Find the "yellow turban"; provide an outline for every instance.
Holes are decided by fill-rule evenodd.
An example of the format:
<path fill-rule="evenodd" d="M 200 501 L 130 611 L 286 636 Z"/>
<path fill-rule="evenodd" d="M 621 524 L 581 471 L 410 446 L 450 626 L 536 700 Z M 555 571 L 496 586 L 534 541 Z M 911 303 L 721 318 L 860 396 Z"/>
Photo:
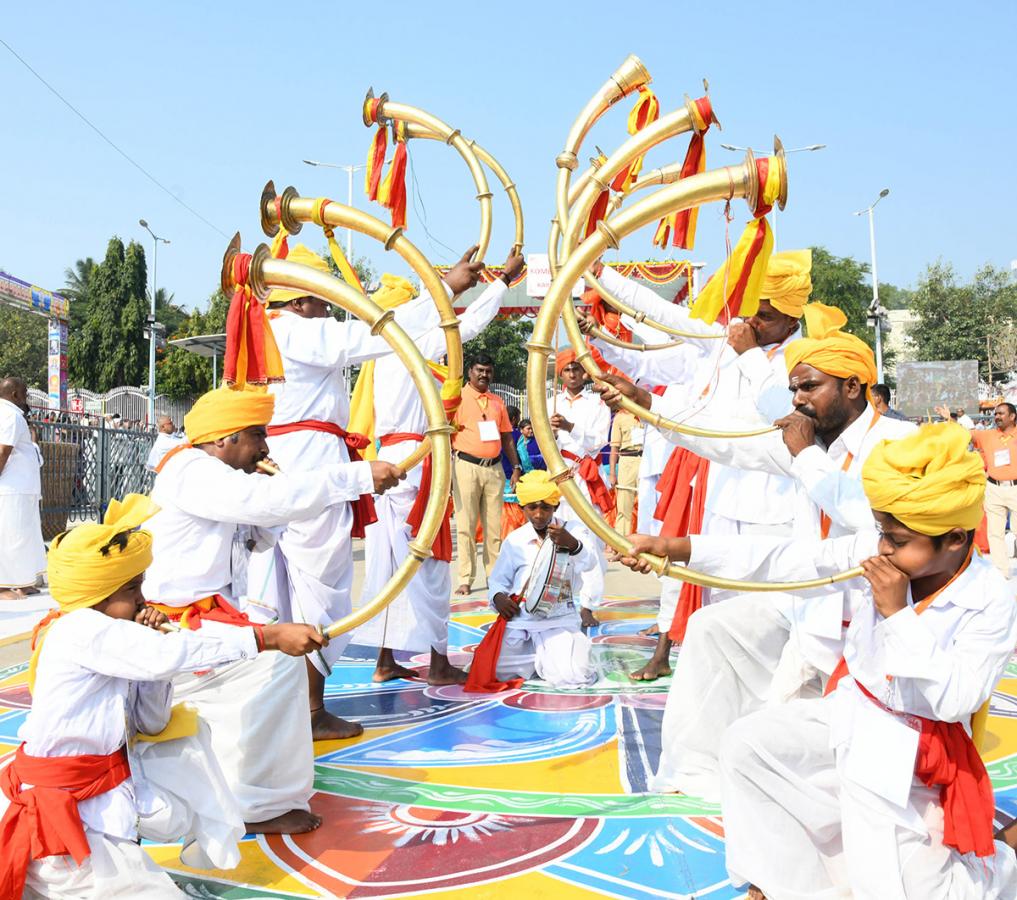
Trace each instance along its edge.
<path fill-rule="evenodd" d="M 529 504 L 544 501 L 550 504 L 557 505 L 562 497 L 557 484 L 552 481 L 545 470 L 532 470 L 521 477 L 516 485 L 515 492 L 520 506 L 525 506 Z"/>
<path fill-rule="evenodd" d="M 862 476 L 863 487 L 873 509 L 890 514 L 911 530 L 930 536 L 943 535 L 954 527 L 970 531 L 979 527 L 983 513 L 983 499 L 986 481 L 981 457 L 968 449 L 971 434 L 961 426 L 951 422 L 925 425 L 914 434 L 900 440 L 880 442 L 870 454 L 863 467 Z"/>
<path fill-rule="evenodd" d="M 194 445 L 210 442 L 230 435 L 252 426 L 269 424 L 273 413 L 275 400 L 272 394 L 251 389 L 237 390 L 223 387 L 209 391 L 200 397 L 184 418 L 184 429 L 189 442 Z"/>
<path fill-rule="evenodd" d="M 319 254 L 315 253 L 302 244 L 298 244 L 289 249 L 286 261 L 308 266 L 320 272 L 331 275 L 332 271 L 327 263 Z M 304 291 L 282 289 L 272 289 L 269 294 L 266 302 L 270 304 L 285 303 L 306 296 L 308 292 Z"/>
<path fill-rule="evenodd" d="M 846 316 L 840 309 L 819 303 L 810 303 L 804 307 L 804 318 L 808 336 L 791 342 L 785 350 L 785 362 L 789 373 L 798 365 L 802 363 L 809 365 L 824 373 L 840 378 L 856 376 L 862 384 L 869 386 L 877 382 L 877 372 L 873 353 L 866 343 L 857 337 L 841 330 L 846 323 Z"/>
<path fill-rule="evenodd" d="M 812 262 L 811 249 L 777 252 L 770 257 L 765 274 L 760 298 L 769 301 L 773 307 L 782 313 L 795 318 L 801 318 L 812 289 L 810 272 Z"/>
<path fill-rule="evenodd" d="M 102 524 L 86 524 L 78 526 L 54 538 L 47 559 L 47 576 L 51 593 L 64 613 L 93 606 L 107 598 L 118 589 L 146 570 L 152 561 L 152 536 L 146 531 L 133 531 L 159 510 L 147 496 L 129 493 L 122 502 L 112 500 Z M 100 550 L 121 532 L 130 532 L 126 546 L 121 550 L 115 545 L 104 553 Z"/>

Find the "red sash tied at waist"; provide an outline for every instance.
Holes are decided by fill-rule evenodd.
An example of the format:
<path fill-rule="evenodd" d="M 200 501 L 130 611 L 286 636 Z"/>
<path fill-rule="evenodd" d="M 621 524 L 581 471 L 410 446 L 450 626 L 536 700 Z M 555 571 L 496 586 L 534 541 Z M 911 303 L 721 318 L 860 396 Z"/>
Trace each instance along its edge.
<path fill-rule="evenodd" d="M 519 678 L 512 678 L 507 681 L 498 680 L 496 672 L 504 638 L 507 620 L 499 614 L 475 650 L 467 680 L 463 688 L 464 692 L 495 693 L 519 688 L 525 679 Z M 520 604 L 520 596 L 510 594 L 510 599 Z"/>
<path fill-rule="evenodd" d="M 579 463 L 577 470 L 578 475 L 587 485 L 591 500 L 601 511 L 605 515 L 615 509 L 615 504 L 613 496 L 602 478 L 599 467 L 595 459 L 590 456 L 580 457 L 570 451 L 561 450 L 563 458 Z"/>
<path fill-rule="evenodd" d="M 269 437 L 300 431 L 316 431 L 331 434 L 343 440 L 346 445 L 351 462 L 362 461 L 361 450 L 365 449 L 371 441 L 364 435 L 348 432 L 337 424 L 316 420 L 302 420 L 296 422 L 279 425 L 269 425 L 266 432 Z M 355 538 L 364 538 L 366 526 L 378 522 L 373 499 L 370 494 L 362 494 L 357 500 L 352 502 L 353 520 L 351 535 Z"/>
<path fill-rule="evenodd" d="M 220 594 L 214 594 L 183 606 L 175 606 L 153 602 L 147 604 L 166 615 L 170 621 L 177 623 L 182 627 L 191 630 L 199 630 L 204 620 L 235 626 L 248 627 L 254 625 L 246 614 L 236 609 Z"/>
<path fill-rule="evenodd" d="M 432 458 L 429 453 L 422 461 L 421 482 L 413 505 L 407 517 L 407 523 L 411 528 L 411 536 L 417 537 L 430 493 L 432 474 Z M 452 502 L 450 498 L 439 530 L 431 549 L 432 557 L 437 560 L 450 563 L 452 558 L 452 544 L 450 520 L 452 512 Z M 393 433 L 380 437 L 379 442 L 383 448 L 407 441 L 424 441 L 424 435 L 417 433 Z"/>
<path fill-rule="evenodd" d="M 914 774 L 928 787 L 940 786 L 940 799 L 944 812 L 944 844 L 963 853 L 973 852 L 979 857 L 993 856 L 995 852 L 993 833 L 994 799 L 991 782 L 983 761 L 972 739 L 961 722 L 944 722 L 906 714 L 920 723 L 920 734 Z M 830 677 L 825 694 L 833 693 L 842 677 L 851 674 L 843 657 Z M 884 705 L 855 678 L 855 684 L 866 697 L 891 713 L 896 712 Z"/>
<path fill-rule="evenodd" d="M 27 870 L 31 861 L 51 856 L 71 855 L 79 866 L 91 854 L 78 809 L 78 802 L 108 792 L 131 776 L 125 747 L 109 755 L 94 755 L 35 757 L 24 754 L 23 745 L 16 752 L 14 759 L 0 774 L 0 789 L 11 802 L 0 824 L 0 899 L 19 900 L 23 893 Z M 34 785 L 23 790 L 22 783 Z"/>
<path fill-rule="evenodd" d="M 709 461 L 684 448 L 676 448 L 670 456 L 656 488 L 661 495 L 653 517 L 662 522 L 661 535 L 667 537 L 684 537 L 702 532 L 709 465 Z M 676 643 L 683 643 L 690 616 L 702 607 L 702 587 L 685 582 L 682 586 L 674 617 L 669 630 L 669 637 Z"/>

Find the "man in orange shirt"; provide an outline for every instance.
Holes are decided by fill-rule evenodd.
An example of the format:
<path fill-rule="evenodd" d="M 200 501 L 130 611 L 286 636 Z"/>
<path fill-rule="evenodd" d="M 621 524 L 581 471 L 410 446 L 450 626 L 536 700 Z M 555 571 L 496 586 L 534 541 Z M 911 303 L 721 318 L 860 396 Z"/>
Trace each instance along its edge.
<path fill-rule="evenodd" d="M 458 596 L 469 594 L 476 574 L 476 526 L 479 517 L 483 528 L 483 554 L 486 573 L 490 573 L 501 547 L 501 519 L 504 481 L 500 461 L 503 452 L 513 467 L 510 482 L 513 488 L 522 473 L 505 405 L 501 398 L 487 390 L 494 377 L 494 363 L 490 356 L 480 355 L 474 359 L 467 372 L 468 382 L 463 389 L 461 402 L 454 421 L 460 430 L 451 438 L 454 452 L 454 499 L 456 520 L 459 585 L 455 592 Z"/>
<path fill-rule="evenodd" d="M 982 456 L 986 467 L 987 477 L 984 505 L 986 515 L 991 561 L 1005 577 L 1010 577 L 1010 560 L 1007 553 L 1005 539 L 1007 512 L 1017 514 L 1017 430 L 1017 408 L 1011 403 L 1003 402 L 996 406 L 994 412 L 995 429 L 971 431 L 972 443 Z"/>

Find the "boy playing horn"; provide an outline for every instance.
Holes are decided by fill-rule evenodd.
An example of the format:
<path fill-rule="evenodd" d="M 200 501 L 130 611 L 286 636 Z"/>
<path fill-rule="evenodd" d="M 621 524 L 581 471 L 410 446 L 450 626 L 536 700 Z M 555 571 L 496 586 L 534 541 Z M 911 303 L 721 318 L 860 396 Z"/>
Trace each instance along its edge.
<path fill-rule="evenodd" d="M 830 576 L 860 564 L 865 574 L 856 580 L 863 598 L 847 632 L 844 654 L 821 699 L 797 700 L 750 714 L 729 727 L 721 744 L 721 788 L 731 880 L 753 883 L 757 895 L 772 899 L 845 897 L 901 900 L 1011 898 L 1017 895 L 1017 860 L 1008 845 L 992 838 L 994 804 L 991 783 L 977 749 L 990 696 L 1017 643 L 1017 613 L 1012 590 L 990 564 L 973 551 L 973 534 L 981 519 L 985 480 L 980 458 L 968 450 L 969 434 L 953 423 L 926 426 L 909 438 L 882 442 L 869 454 L 861 479 L 879 529 L 827 540 L 741 540 L 637 538 L 636 550 L 663 555 L 697 570 L 765 581 L 809 579 Z M 622 561 L 639 572 L 649 567 L 632 557 Z"/>

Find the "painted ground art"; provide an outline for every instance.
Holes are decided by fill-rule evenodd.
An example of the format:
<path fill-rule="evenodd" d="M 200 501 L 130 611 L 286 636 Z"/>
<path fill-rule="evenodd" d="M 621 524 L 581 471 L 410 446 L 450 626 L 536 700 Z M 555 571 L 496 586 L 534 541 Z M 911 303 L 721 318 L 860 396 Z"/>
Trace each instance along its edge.
<path fill-rule="evenodd" d="M 744 896 L 730 885 L 725 871 L 723 825 L 717 807 L 687 796 L 650 794 L 645 790 L 660 753 L 660 721 L 669 680 L 637 686 L 627 676 L 650 655 L 651 641 L 637 633 L 654 615 L 654 601 L 612 597 L 601 613 L 603 623 L 594 634 L 599 682 L 584 692 L 555 693 L 534 682 L 506 695 L 465 695 L 459 688 L 432 688 L 414 680 L 372 685 L 372 652 L 355 644 L 329 680 L 327 703 L 333 711 L 365 723 L 365 736 L 355 741 L 318 744 L 314 809 L 326 818 L 320 831 L 297 837 L 245 838 L 240 867 L 228 872 L 197 872 L 181 866 L 176 845 L 152 845 L 148 849 L 190 897 L 199 898 L 511 898 L 568 900 L 581 897 L 725 899 Z M 986 759 L 995 787 L 1000 822 L 1017 816 L 1017 665 L 1013 663 L 993 699 Z M 29 702 L 22 665 L 0 671 L 0 754 L 11 752 Z M 453 661 L 464 662 L 493 618 L 476 596 L 454 602 Z M 424 672 L 426 659 L 410 658 L 403 662 Z"/>

